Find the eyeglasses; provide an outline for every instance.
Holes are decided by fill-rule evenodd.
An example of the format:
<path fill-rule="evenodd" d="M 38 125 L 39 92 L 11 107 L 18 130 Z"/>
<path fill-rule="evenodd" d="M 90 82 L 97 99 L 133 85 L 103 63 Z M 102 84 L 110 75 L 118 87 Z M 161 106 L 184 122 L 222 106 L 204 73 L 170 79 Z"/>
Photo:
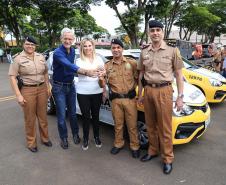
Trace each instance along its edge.
<path fill-rule="evenodd" d="M 149 31 L 152 33 L 157 32 L 161 32 L 162 29 L 160 28 L 154 28 L 156 29 L 151 28 Z"/>
<path fill-rule="evenodd" d="M 27 43 L 25 43 L 25 46 L 29 46 L 33 47 L 37 46 L 35 44 Z"/>

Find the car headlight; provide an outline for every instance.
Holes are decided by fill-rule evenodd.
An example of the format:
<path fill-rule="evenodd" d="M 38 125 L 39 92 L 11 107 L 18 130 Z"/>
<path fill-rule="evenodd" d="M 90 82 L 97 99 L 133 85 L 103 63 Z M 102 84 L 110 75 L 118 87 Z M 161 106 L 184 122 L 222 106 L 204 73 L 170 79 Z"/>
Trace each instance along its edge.
<path fill-rule="evenodd" d="M 177 111 L 177 109 L 178 108 L 173 108 L 173 114 L 178 117 L 191 115 L 194 111 L 194 109 L 193 109 L 189 106 L 185 104 L 184 103 L 182 110 L 181 111 Z M 174 107 L 175 107 L 175 101 L 173 106 Z"/>
<path fill-rule="evenodd" d="M 221 81 L 220 81 L 216 79 L 210 78 L 209 80 L 212 86 L 218 86 L 216 87 L 222 86 L 222 85 Z"/>

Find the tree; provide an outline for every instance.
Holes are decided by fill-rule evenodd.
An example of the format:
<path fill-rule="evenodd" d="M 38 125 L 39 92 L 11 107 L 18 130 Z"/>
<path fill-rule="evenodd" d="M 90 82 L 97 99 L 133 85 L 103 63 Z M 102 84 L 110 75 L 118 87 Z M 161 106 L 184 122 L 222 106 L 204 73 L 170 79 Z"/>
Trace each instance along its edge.
<path fill-rule="evenodd" d="M 79 42 L 83 36 L 86 35 L 91 34 L 91 33 L 96 31 L 97 27 L 97 25 L 94 18 L 92 16 L 85 12 L 83 12 L 79 10 L 75 10 L 74 13 L 74 15 L 70 18 L 68 19 L 67 24 L 68 25 L 69 25 L 73 28 L 74 28 L 76 36 L 79 38 Z"/>
<path fill-rule="evenodd" d="M 120 21 L 123 27 L 129 36 L 132 44 L 134 47 L 138 47 L 138 34 L 139 30 L 138 26 L 142 21 L 143 18 L 145 27 L 143 33 L 141 34 L 140 45 L 143 41 L 146 33 L 147 36 L 148 34 L 148 24 L 149 20 L 153 17 L 160 20 L 164 20 L 165 28 L 165 36 L 168 37 L 171 30 L 173 24 L 179 13 L 178 13 L 180 9 L 185 2 L 183 2 L 180 0 L 140 0 L 134 1 L 136 0 L 106 0 L 105 2 L 112 8 L 115 10 L 116 14 Z M 124 3 L 124 4 L 127 8 L 126 12 L 124 14 L 120 14 L 118 8 L 119 3 Z"/>
<path fill-rule="evenodd" d="M 195 6 L 191 5 L 186 11 L 185 13 L 176 24 L 176 25 L 180 26 L 180 37 L 181 39 L 190 40 L 190 35 L 196 31 L 199 33 L 204 34 L 209 34 L 209 28 L 216 24 L 220 21 L 220 18 L 217 16 L 208 11 L 209 10 L 205 7 Z M 184 35 L 182 38 L 182 33 L 184 33 Z"/>
<path fill-rule="evenodd" d="M 31 0 L 34 6 L 34 8 L 38 8 L 40 15 L 40 21 L 44 22 L 49 36 L 49 46 L 53 47 L 56 43 L 56 42 L 59 37 L 59 33 L 61 29 L 65 26 L 71 27 L 68 24 L 68 20 L 74 17 L 75 14 L 74 9 L 80 10 L 81 12 L 86 13 L 89 8 L 89 4 L 92 3 L 97 3 L 100 1 L 98 0 Z"/>
<path fill-rule="evenodd" d="M 146 4 L 146 0 L 144 0 L 144 2 L 141 1 L 143 0 L 138 0 L 138 3 L 132 0 L 121 0 L 123 1 L 117 0 L 105 0 L 106 4 L 114 10 L 122 25 L 122 26 L 125 30 L 130 38 L 132 46 L 133 47 L 138 47 L 138 36 L 137 36 L 139 29 L 138 25 L 141 23 L 141 17 L 143 14 L 144 8 Z M 120 2 L 124 3 L 124 4 L 127 8 L 127 9 L 124 13 L 120 13 L 118 7 L 118 6 Z"/>
<path fill-rule="evenodd" d="M 30 5 L 30 3 L 25 0 L 16 0 L 18 1 L 12 0 L 3 0 L 1 1 L 0 2 L 0 17 L 2 17 L 2 22 L 14 35 L 16 39 L 16 41 L 18 45 L 22 43 L 20 43 L 21 37 L 21 29 L 23 28 L 26 18 Z"/>
<path fill-rule="evenodd" d="M 225 9 L 226 5 L 226 1 L 224 0 L 216 0 L 216 1 L 212 3 L 207 5 L 208 10 L 215 15 L 217 15 L 220 19 L 220 21 L 216 23 L 218 24 L 213 24 L 209 29 L 208 31 L 209 41 L 212 42 L 214 41 L 215 36 L 219 36 L 221 35 L 219 34 L 226 33 L 226 11 Z"/>
<path fill-rule="evenodd" d="M 104 28 L 100 26 L 96 26 L 95 32 L 94 32 L 93 37 L 97 42 L 105 33 L 109 39 L 110 37 L 110 35 L 108 31 Z"/>

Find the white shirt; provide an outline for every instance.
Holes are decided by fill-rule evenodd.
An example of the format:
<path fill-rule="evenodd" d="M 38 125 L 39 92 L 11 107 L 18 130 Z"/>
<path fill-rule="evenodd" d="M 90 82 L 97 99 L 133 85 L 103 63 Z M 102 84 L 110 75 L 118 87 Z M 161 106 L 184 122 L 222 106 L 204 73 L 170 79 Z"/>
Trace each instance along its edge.
<path fill-rule="evenodd" d="M 98 83 L 99 80 L 97 76 L 96 78 L 86 76 L 84 75 L 78 74 L 78 81 L 76 85 L 76 90 L 78 94 L 98 94 L 103 92 L 103 91 L 102 87 L 101 89 Z M 81 60 L 81 58 L 78 58 L 76 61 L 76 65 L 80 67 L 81 68 L 89 70 L 96 69 L 102 67 L 104 67 L 104 63 L 100 56 L 96 56 L 96 58 L 91 62 L 87 60 Z"/>

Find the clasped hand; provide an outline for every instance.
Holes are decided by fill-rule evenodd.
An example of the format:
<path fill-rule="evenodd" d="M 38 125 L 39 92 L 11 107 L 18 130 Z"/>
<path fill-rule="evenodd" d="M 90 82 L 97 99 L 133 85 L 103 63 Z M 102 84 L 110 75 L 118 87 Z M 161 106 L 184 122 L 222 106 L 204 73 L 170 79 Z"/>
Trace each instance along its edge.
<path fill-rule="evenodd" d="M 96 77 L 100 77 L 98 78 L 103 77 L 106 75 L 106 70 L 103 68 L 99 69 L 90 70 L 87 72 L 87 76 L 95 78 Z"/>

